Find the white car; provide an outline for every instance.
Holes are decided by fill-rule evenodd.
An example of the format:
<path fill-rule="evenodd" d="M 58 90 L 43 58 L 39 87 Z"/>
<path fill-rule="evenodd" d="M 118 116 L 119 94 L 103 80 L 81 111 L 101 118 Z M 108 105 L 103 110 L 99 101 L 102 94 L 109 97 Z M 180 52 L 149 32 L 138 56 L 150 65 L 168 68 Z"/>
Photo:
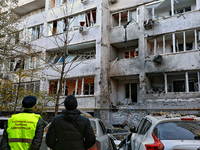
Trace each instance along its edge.
<path fill-rule="evenodd" d="M 154 116 L 148 115 L 142 119 L 137 129 L 134 127 L 130 129 L 132 133 L 129 140 L 125 140 L 126 146 L 126 150 L 130 150 L 128 149 L 135 150 L 200 150 L 200 118 L 198 117 L 192 116 L 176 117 L 170 116 L 170 118 L 167 117 L 167 115 L 163 116 Z"/>

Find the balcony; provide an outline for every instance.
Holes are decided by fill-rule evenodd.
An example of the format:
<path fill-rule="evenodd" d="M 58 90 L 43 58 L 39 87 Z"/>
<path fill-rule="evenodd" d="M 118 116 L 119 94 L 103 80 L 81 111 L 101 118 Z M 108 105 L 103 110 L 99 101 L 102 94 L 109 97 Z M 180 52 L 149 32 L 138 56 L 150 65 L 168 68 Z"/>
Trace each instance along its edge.
<path fill-rule="evenodd" d="M 45 6 L 45 0 L 19 0 L 18 5 L 19 6 L 15 8 L 14 11 L 19 14 L 22 15 L 26 14 L 32 11 L 37 9 L 44 8 Z"/>

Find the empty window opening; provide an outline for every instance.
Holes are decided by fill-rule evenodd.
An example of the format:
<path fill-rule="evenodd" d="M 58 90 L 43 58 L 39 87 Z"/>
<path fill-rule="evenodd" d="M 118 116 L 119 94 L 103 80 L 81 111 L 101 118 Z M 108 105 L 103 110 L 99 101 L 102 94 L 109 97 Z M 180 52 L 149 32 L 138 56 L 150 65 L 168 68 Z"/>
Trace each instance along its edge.
<path fill-rule="evenodd" d="M 159 73 L 153 73 L 147 74 L 147 78 L 148 80 L 146 88 L 147 90 L 147 94 L 163 93 L 174 92 L 199 92 L 199 82 L 198 75 L 199 77 L 199 72 L 195 71 L 190 71 L 192 72 L 172 73 L 165 73 L 167 74 Z"/>
<path fill-rule="evenodd" d="M 115 43 L 111 45 L 111 59 L 114 60 L 117 58 L 120 59 L 130 59 L 137 58 L 139 55 L 139 48 L 138 50 L 139 45 L 137 44 L 139 44 L 138 40 L 132 40 L 134 41 L 129 41 L 128 40 L 127 45 L 126 49 L 125 46 L 124 42 L 120 43 Z"/>
<path fill-rule="evenodd" d="M 147 94 L 162 93 L 164 93 L 165 87 L 164 82 L 164 78 L 163 74 L 159 73 L 151 73 L 147 74 L 147 84 L 146 86 Z"/>
<path fill-rule="evenodd" d="M 125 98 L 131 99 L 132 104 L 133 103 L 137 103 L 137 83 L 126 83 L 125 87 L 125 91 L 126 95 L 125 93 Z"/>
<path fill-rule="evenodd" d="M 137 55 L 138 57 L 138 50 L 136 49 L 132 51 L 128 51 L 124 52 L 124 58 L 127 59 L 131 59 L 136 57 Z"/>
<path fill-rule="evenodd" d="M 173 81 L 173 86 L 174 90 L 172 91 L 177 92 L 185 92 L 185 80 L 182 80 L 178 81 Z"/>

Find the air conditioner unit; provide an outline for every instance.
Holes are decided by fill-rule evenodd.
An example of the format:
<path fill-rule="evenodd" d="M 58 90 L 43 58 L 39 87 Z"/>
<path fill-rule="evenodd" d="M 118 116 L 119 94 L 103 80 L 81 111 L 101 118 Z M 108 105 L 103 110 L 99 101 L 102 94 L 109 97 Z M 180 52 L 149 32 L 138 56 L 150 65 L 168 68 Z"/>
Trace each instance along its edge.
<path fill-rule="evenodd" d="M 152 29 L 154 25 L 154 20 L 150 19 L 149 20 L 145 20 L 144 22 L 144 26 L 146 30 L 148 29 Z"/>
<path fill-rule="evenodd" d="M 109 0 L 109 2 L 113 3 L 117 2 L 117 0 Z"/>
<path fill-rule="evenodd" d="M 85 4 L 83 5 L 87 4 L 87 0 L 81 0 L 81 3 Z"/>
<path fill-rule="evenodd" d="M 85 26 L 80 26 L 79 29 L 79 33 L 84 34 L 82 35 L 87 34 L 87 27 Z"/>

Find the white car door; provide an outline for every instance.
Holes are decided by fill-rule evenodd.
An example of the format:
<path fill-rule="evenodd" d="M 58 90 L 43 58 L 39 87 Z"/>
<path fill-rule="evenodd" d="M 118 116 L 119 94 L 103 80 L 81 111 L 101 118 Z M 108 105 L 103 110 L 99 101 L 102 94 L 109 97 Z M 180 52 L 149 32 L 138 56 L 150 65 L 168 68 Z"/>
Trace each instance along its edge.
<path fill-rule="evenodd" d="M 143 118 L 138 127 L 137 134 L 136 133 L 133 139 L 133 141 L 132 150 L 143 150 L 143 147 L 145 147 L 141 145 L 144 140 L 146 139 L 147 135 L 148 134 L 146 134 L 149 129 L 150 128 L 152 123 L 148 120 L 144 118 Z"/>

